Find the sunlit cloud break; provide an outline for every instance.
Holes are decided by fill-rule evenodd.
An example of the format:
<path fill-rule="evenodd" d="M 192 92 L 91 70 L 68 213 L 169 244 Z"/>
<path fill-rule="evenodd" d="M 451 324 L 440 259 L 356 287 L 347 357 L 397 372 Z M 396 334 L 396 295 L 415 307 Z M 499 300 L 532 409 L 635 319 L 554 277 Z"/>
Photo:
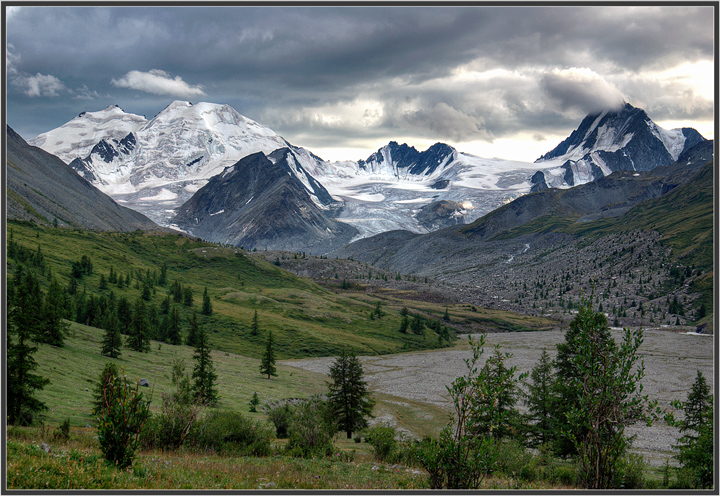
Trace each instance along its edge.
<path fill-rule="evenodd" d="M 179 76 L 174 77 L 162 70 L 154 69 L 147 72 L 143 72 L 135 70 L 130 71 L 121 78 L 112 80 L 112 84 L 118 87 L 132 89 L 158 95 L 167 95 L 177 97 L 189 97 L 202 95 L 206 95 L 201 85 L 192 86 L 187 83 Z"/>

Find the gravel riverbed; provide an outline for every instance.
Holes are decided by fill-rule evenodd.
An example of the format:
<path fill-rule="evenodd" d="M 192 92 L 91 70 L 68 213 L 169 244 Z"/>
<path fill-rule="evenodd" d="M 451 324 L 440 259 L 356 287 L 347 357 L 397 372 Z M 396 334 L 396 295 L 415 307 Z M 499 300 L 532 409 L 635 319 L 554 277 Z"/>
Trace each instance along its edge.
<path fill-rule="evenodd" d="M 449 407 L 446 386 L 467 370 L 464 361 L 472 356 L 466 338 L 461 338 L 454 348 L 383 356 L 361 357 L 367 380 L 372 390 L 403 398 Z M 672 411 L 670 404 L 673 399 L 685 400 L 698 370 L 704 374 L 710 387 L 714 387 L 713 336 L 681 333 L 660 329 L 646 329 L 640 353 L 645 365 L 644 393 L 657 400 L 663 410 Z M 555 345 L 564 340 L 564 331 L 545 331 L 547 332 L 487 334 L 484 358 L 489 357 L 495 344 L 503 351 L 514 355 L 507 363 L 518 367 L 518 372 L 530 371 L 537 362 L 544 348 L 553 358 L 556 353 Z M 672 446 L 679 436 L 678 431 L 661 420 L 650 426 L 632 426 L 628 432 L 638 435 L 632 449 L 645 456 L 652 465 L 661 466 L 672 453 Z M 326 357 L 317 359 L 287 360 L 282 364 L 326 374 L 335 357 Z M 623 331 L 613 329 L 613 336 L 617 342 L 622 339 Z"/>

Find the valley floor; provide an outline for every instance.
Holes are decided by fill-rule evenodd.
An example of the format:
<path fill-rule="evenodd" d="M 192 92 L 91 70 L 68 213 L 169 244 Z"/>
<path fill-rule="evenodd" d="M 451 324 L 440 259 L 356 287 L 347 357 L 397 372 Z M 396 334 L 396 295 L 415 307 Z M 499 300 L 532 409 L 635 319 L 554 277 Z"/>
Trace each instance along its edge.
<path fill-rule="evenodd" d="M 448 408 L 446 387 L 457 377 L 465 372 L 464 360 L 472 356 L 466 339 L 461 338 L 452 349 L 426 351 L 379 356 L 361 357 L 368 383 L 374 392 L 405 399 L 415 405 L 425 403 Z M 663 411 L 672 411 L 671 400 L 685 400 L 698 369 L 706 376 L 709 386 L 713 388 L 713 337 L 706 335 L 689 334 L 656 328 L 645 330 L 645 340 L 639 351 L 645 365 L 644 392 L 657 401 Z M 532 370 L 544 349 L 554 358 L 556 351 L 555 345 L 564 339 L 564 331 L 553 330 L 528 333 L 496 333 L 487 335 L 485 357 L 490 356 L 492 347 L 498 344 L 503 352 L 509 352 L 514 355 L 508 362 L 509 366 L 517 366 L 519 373 Z M 678 431 L 659 419 L 652 427 L 635 426 L 630 429 L 630 434 L 637 434 L 633 450 L 646 457 L 652 466 L 661 466 L 672 454 L 671 446 L 677 443 Z M 327 374 L 332 358 L 285 360 L 282 364 L 306 370 Z M 418 435 L 403 426 L 404 420 L 393 417 L 386 412 L 375 412 L 380 421 L 390 423 L 412 435 Z M 622 331 L 616 328 L 612 333 L 616 341 L 622 340 Z"/>

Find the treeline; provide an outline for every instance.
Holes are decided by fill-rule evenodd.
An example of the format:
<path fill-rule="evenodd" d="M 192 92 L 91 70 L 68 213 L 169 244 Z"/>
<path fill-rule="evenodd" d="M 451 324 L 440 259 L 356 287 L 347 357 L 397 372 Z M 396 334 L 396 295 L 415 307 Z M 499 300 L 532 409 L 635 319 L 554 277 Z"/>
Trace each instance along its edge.
<path fill-rule="evenodd" d="M 28 289 L 34 292 L 22 305 L 28 312 L 41 317 L 46 323 L 41 326 L 43 336 L 37 341 L 62 347 L 64 330 L 63 319 L 102 329 L 108 333 L 102 352 L 105 356 L 118 357 L 121 340 L 118 335 L 127 336 L 127 347 L 139 352 L 149 351 L 150 339 L 177 345 L 184 343 L 191 346 L 196 345 L 197 327 L 197 318 L 195 314 L 193 290 L 176 279 L 168 286 L 168 268 L 165 262 L 157 270 L 130 268 L 123 272 L 110 268 L 109 273 L 101 273 L 96 287 L 88 288 L 87 277 L 96 273 L 91 258 L 84 254 L 77 260 L 71 262 L 67 275 L 68 285 L 62 285 L 47 266 L 41 249 L 31 250 L 14 241 L 11 232 L 7 251 L 8 257 L 17 263 L 17 270 L 8 285 L 9 297 L 13 298 L 15 294 L 23 295 Z M 211 300 L 205 287 L 200 313 L 209 317 L 213 312 Z M 157 288 L 166 288 L 166 296 L 156 305 Z M 115 291 L 126 293 L 134 288 L 138 292 L 135 299 L 124 294 L 116 295 Z M 41 291 L 41 276 L 47 280 L 47 291 Z M 183 330 L 187 326 L 187 336 L 183 340 Z"/>

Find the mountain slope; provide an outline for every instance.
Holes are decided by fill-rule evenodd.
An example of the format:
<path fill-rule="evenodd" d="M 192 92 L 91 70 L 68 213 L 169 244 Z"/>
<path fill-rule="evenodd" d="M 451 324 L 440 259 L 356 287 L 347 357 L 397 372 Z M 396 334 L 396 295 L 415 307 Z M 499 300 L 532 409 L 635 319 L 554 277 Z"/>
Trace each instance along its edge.
<path fill-rule="evenodd" d="M 293 151 L 284 147 L 267 156 L 260 152 L 245 157 L 213 178 L 178 209 L 178 213 L 172 220 L 178 227 L 204 239 L 248 248 L 277 249 L 315 253 L 324 253 L 347 243 L 358 233 L 352 226 L 334 220 L 330 215 L 330 209 L 333 205 L 332 198 L 317 182 L 311 184 L 317 198 L 325 202 L 323 210 L 313 200 L 299 177 L 307 177 L 301 166 L 295 161 Z"/>
<path fill-rule="evenodd" d="M 136 211 L 120 206 L 113 200 L 90 184 L 59 158 L 48 153 L 39 148 L 29 145 L 8 126 L 6 133 L 7 153 L 7 206 L 8 218 L 14 219 L 29 220 L 41 224 L 50 224 L 56 221 L 61 226 L 113 231 L 154 230 L 159 228 L 155 223 Z"/>
<path fill-rule="evenodd" d="M 643 318 L 666 324 L 694 321 L 703 302 L 707 310 L 712 307 L 713 192 L 712 183 L 714 163 L 697 161 L 713 148 L 700 142 L 681 162 L 647 172 L 618 171 L 597 181 L 566 190 L 551 189 L 524 196 L 466 226 L 447 228 L 423 235 L 396 231 L 357 241 L 332 254 L 342 258 L 351 257 L 389 271 L 417 274 L 460 286 L 458 291 L 472 303 L 539 315 L 550 311 L 562 317 L 567 315 L 568 302 L 577 303 L 593 290 L 593 283 L 603 288 L 605 309 L 625 310 L 626 324 L 641 325 Z M 668 304 L 676 296 L 688 307 L 682 315 Z M 631 301 L 643 303 L 646 314 L 641 315 L 639 307 L 627 308 Z M 684 276 L 678 279 L 679 266 Z"/>

